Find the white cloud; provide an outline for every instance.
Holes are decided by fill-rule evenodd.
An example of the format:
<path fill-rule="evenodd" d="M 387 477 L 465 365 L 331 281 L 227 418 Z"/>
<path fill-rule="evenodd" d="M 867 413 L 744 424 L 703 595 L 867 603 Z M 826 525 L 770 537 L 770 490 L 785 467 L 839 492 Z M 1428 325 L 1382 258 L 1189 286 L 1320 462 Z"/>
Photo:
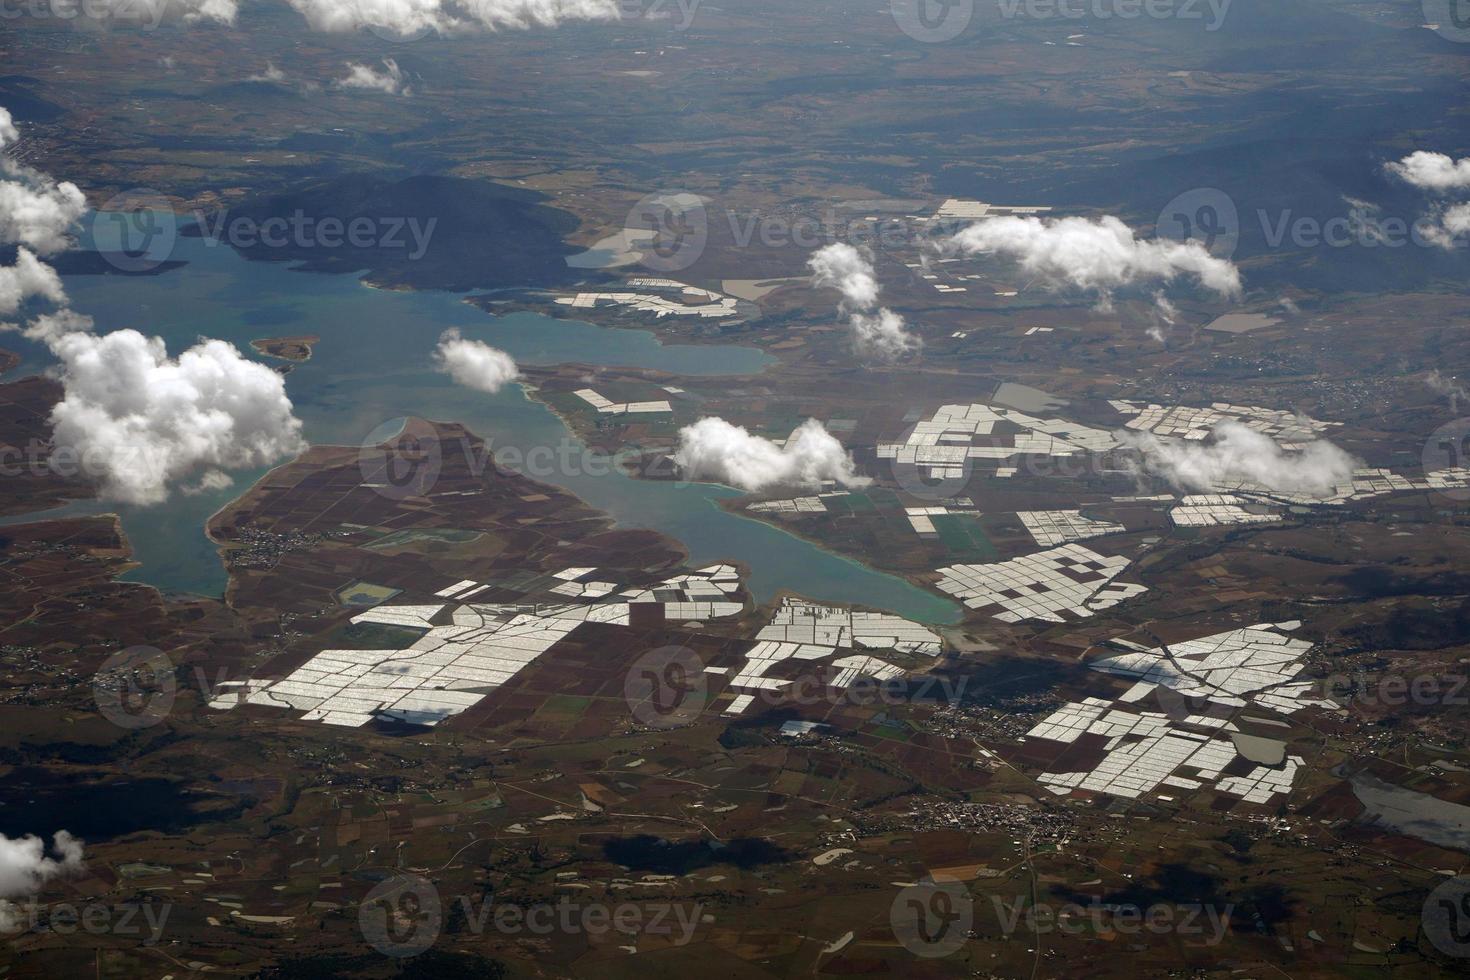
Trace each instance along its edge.
<path fill-rule="evenodd" d="M 64 288 L 56 271 L 37 258 L 36 252 L 47 254 L 69 247 L 69 229 L 86 209 L 85 200 L 79 189 L 69 183 L 58 185 L 45 175 L 0 157 L 0 172 L 6 179 L 0 180 L 0 244 L 17 245 L 15 264 L 0 267 L 0 315 L 15 313 L 29 298 L 40 297 L 58 304 L 65 302 Z M 0 106 L 0 154 L 19 139 L 19 132 L 9 111 Z"/>
<path fill-rule="evenodd" d="M 77 454 L 84 469 L 100 481 L 102 496 L 137 504 L 155 504 L 167 499 L 170 484 L 204 471 L 206 482 L 210 471 L 264 466 L 305 449 L 281 375 L 261 364 L 246 360 L 230 343 L 207 339 L 171 360 L 161 339 L 127 329 L 100 336 L 84 331 L 65 332 L 48 340 L 62 364 L 63 398 L 52 411 L 55 443 Z"/>
<path fill-rule="evenodd" d="M 1456 378 L 1443 375 L 1439 370 L 1433 369 L 1426 376 L 1424 382 L 1426 386 L 1436 393 L 1448 397 L 1453 405 L 1460 399 L 1470 397 L 1470 393 L 1465 388 Z"/>
<path fill-rule="evenodd" d="M 1455 160 L 1446 154 L 1420 150 L 1412 153 L 1398 161 L 1386 163 L 1384 168 L 1391 174 L 1418 188 L 1435 192 L 1443 192 L 1461 189 L 1470 189 L 1470 157 Z"/>
<path fill-rule="evenodd" d="M 53 183 L 31 172 L 25 172 L 21 179 L 0 181 L 0 241 L 29 245 L 41 254 L 53 254 L 71 246 L 70 230 L 87 210 L 85 197 L 75 185 L 69 182 Z M 11 171 L 20 177 L 23 172 Z"/>
<path fill-rule="evenodd" d="M 271 61 L 267 61 L 265 69 L 260 73 L 248 76 L 245 81 L 253 82 L 279 83 L 285 81 L 286 77 L 285 72 L 279 68 Z"/>
<path fill-rule="evenodd" d="M 1213 256 L 1200 242 L 1165 239 L 1142 240 L 1118 217 L 1041 219 L 1036 217 L 1001 216 L 982 220 L 956 233 L 949 242 L 964 253 L 998 254 L 1016 259 L 1024 270 L 1037 277 L 1050 289 L 1059 290 L 1069 287 L 1098 294 L 1105 303 L 1113 289 L 1140 283 L 1169 282 L 1181 275 L 1194 276 L 1202 286 L 1224 297 L 1238 297 L 1242 289 L 1240 273 L 1231 261 Z"/>
<path fill-rule="evenodd" d="M 77 16 L 94 22 L 143 29 L 154 29 L 165 20 L 190 24 L 210 22 L 232 25 L 238 12 L 238 0 L 88 0 L 80 5 L 73 3 L 66 6 Z"/>
<path fill-rule="evenodd" d="M 1171 325 L 1175 322 L 1178 312 L 1177 308 L 1162 290 L 1156 290 L 1153 295 L 1154 302 L 1160 316 Z"/>
<path fill-rule="evenodd" d="M 0 833 L 0 930 L 9 933 L 17 931 L 22 925 L 21 911 L 9 900 L 37 894 L 43 885 L 52 878 L 79 873 L 83 867 L 83 843 L 63 829 L 54 835 L 52 848 L 57 857 L 47 856 L 42 838 L 30 835 L 12 839 Z"/>
<path fill-rule="evenodd" d="M 69 182 L 58 183 L 48 176 L 7 158 L 0 158 L 0 217 L 0 244 L 18 244 L 28 246 L 39 254 L 47 255 L 64 250 L 71 245 L 70 230 L 87 210 L 85 197 L 77 186 Z M 0 153 L 19 139 L 19 132 L 9 111 L 0 106 Z"/>
<path fill-rule="evenodd" d="M 16 263 L 10 266 L 0 266 L 0 314 L 14 313 L 31 297 L 41 297 L 56 303 L 63 303 L 66 299 L 63 286 L 59 276 L 50 266 L 36 258 L 30 251 L 23 247 L 17 250 Z M 0 221 L 4 213 L 0 212 Z"/>
<path fill-rule="evenodd" d="M 348 75 L 335 83 L 340 87 L 347 89 L 359 89 L 380 91 L 391 94 L 411 95 L 411 89 L 403 83 L 403 73 L 394 59 L 388 58 L 382 60 L 384 70 L 380 72 L 370 66 L 357 63 L 347 63 Z"/>
<path fill-rule="evenodd" d="M 817 250 L 809 260 L 814 286 L 835 288 L 842 294 L 844 307 L 852 309 L 869 310 L 878 302 L 879 290 L 872 264 L 866 256 L 855 247 L 844 243 L 834 243 Z"/>
<path fill-rule="evenodd" d="M 433 32 L 447 35 L 477 30 L 551 28 L 568 21 L 608 21 L 620 18 L 619 0 L 289 0 L 290 5 L 305 18 L 310 29 L 325 32 L 346 32 L 367 28 L 389 36 L 408 37 Z M 239 12 L 239 0 L 90 0 L 79 9 L 79 15 L 97 22 L 150 29 L 167 20 L 191 24 L 211 22 L 233 26 Z"/>
<path fill-rule="evenodd" d="M 1376 203 L 1344 195 L 1342 199 L 1349 209 L 1347 216 L 1348 224 L 1353 236 L 1361 243 L 1392 244 L 1387 236 L 1381 216 L 1381 205 Z M 1426 233 L 1432 235 L 1432 231 Z"/>
<path fill-rule="evenodd" d="M 1441 217 L 1442 226 L 1453 235 L 1461 235 L 1470 234 L 1470 204 L 1458 204 L 1448 209 Z"/>
<path fill-rule="evenodd" d="M 858 355 L 884 361 L 892 361 L 922 346 L 919 338 L 907 332 L 903 317 L 887 308 L 881 308 L 875 314 L 854 313 L 848 318 L 853 331 L 855 347 Z"/>
<path fill-rule="evenodd" d="M 842 296 L 839 310 L 848 314 L 856 351 L 861 356 L 890 361 L 923 346 L 919 338 L 907 332 L 903 317 L 887 308 L 876 309 L 880 291 L 869 255 L 852 246 L 844 243 L 834 243 L 817 250 L 809 260 L 814 286 L 835 288 Z"/>
<path fill-rule="evenodd" d="M 1153 299 L 1155 306 L 1155 315 L 1146 332 L 1148 337 L 1160 343 L 1166 342 L 1167 338 L 1165 324 L 1170 326 L 1174 325 L 1178 312 L 1177 308 L 1168 298 L 1163 290 L 1156 290 L 1153 295 Z"/>
<path fill-rule="evenodd" d="M 290 0 L 291 5 L 304 16 L 314 30 L 330 32 L 343 32 L 368 28 L 399 36 L 409 36 L 430 32 L 452 34 L 477 29 L 552 27 L 567 21 L 616 20 L 620 14 L 618 0 Z"/>
<path fill-rule="evenodd" d="M 448 373 L 457 384 L 493 394 L 518 377 L 518 367 L 510 354 L 479 341 L 462 338 L 459 329 L 451 328 L 442 334 L 435 353 L 436 367 L 442 373 Z"/>
<path fill-rule="evenodd" d="M 126 329 L 98 337 L 90 318 L 65 308 L 35 318 L 23 329 L 26 336 L 44 342 L 61 363 L 63 397 L 50 414 L 57 453 L 73 453 L 82 471 L 98 478 L 103 496 L 142 505 L 166 500 L 171 483 L 198 475 L 198 489 L 218 487 L 226 469 L 262 466 L 302 450 L 301 422 L 294 417 L 281 374 L 244 358 L 230 343 L 207 339 L 171 360 L 161 339 Z M 63 304 L 66 298 L 56 271 L 38 260 L 26 245 L 67 247 L 66 231 L 86 205 L 72 184 L 56 184 L 43 174 L 0 161 L 5 173 L 60 201 L 65 223 L 27 197 L 10 191 L 20 182 L 0 183 L 0 240 L 21 242 L 14 266 L 0 268 L 0 313 L 12 312 L 33 295 Z M 0 141 L 13 141 L 16 132 L 9 114 L 0 109 Z"/>
<path fill-rule="evenodd" d="M 83 867 L 83 842 L 62 829 L 53 836 L 54 857 L 47 855 L 44 842 L 40 837 L 29 835 L 13 839 L 0 834 L 0 929 L 11 933 L 16 928 L 18 911 L 9 900 L 37 894 L 47 881 L 60 876 L 78 873 Z"/>
<path fill-rule="evenodd" d="M 1385 164 L 1385 170 L 1415 187 L 1433 194 L 1446 195 L 1459 192 L 1470 192 L 1470 156 L 1456 160 L 1445 154 L 1420 150 L 1412 153 L 1398 161 Z M 1416 223 L 1416 230 L 1431 244 L 1447 250 L 1463 247 L 1463 239 L 1470 234 L 1470 203 L 1461 203 L 1448 206 L 1438 205 Z"/>
<path fill-rule="evenodd" d="M 1470 236 L 1470 202 L 1454 205 L 1428 217 L 1422 226 L 1422 231 L 1426 240 L 1438 247 L 1449 250 L 1461 247 L 1466 236 Z"/>
<path fill-rule="evenodd" d="M 89 333 L 93 328 L 93 321 L 91 317 L 76 312 L 68 308 L 63 308 L 53 312 L 40 315 L 34 318 L 22 332 L 27 338 L 44 342 L 49 346 L 57 338 L 67 333 L 80 331 Z"/>
<path fill-rule="evenodd" d="M 234 481 L 230 475 L 219 470 L 207 470 L 196 483 L 185 485 L 180 489 L 185 496 L 195 496 L 212 491 L 227 489 L 233 485 Z"/>
<path fill-rule="evenodd" d="M 1233 420 L 1217 424 L 1209 441 L 1190 441 L 1159 437 L 1151 433 L 1125 430 L 1118 435 L 1121 443 L 1142 453 L 1144 470 L 1182 489 L 1205 492 L 1246 483 L 1277 492 L 1328 496 L 1337 485 L 1350 483 L 1358 461 L 1344 450 L 1324 440 L 1314 440 L 1293 451 L 1285 450 L 1267 435 Z"/>
<path fill-rule="evenodd" d="M 74 873 L 83 867 L 83 843 L 63 829 L 53 836 L 53 849 L 60 858 L 47 857 L 43 839 L 32 835 L 12 839 L 0 833 L 0 898 L 15 898 L 34 894 L 47 880 L 62 874 Z"/>
<path fill-rule="evenodd" d="M 312 29 L 327 32 L 348 32 L 365 27 L 376 28 L 402 36 L 428 31 L 448 33 L 453 29 L 440 0 L 290 0 L 291 6 L 303 15 Z"/>
<path fill-rule="evenodd" d="M 797 428 L 783 446 L 716 417 L 706 417 L 680 430 L 678 444 L 672 457 L 688 479 L 709 480 L 750 491 L 779 487 L 813 488 L 828 480 L 847 486 L 865 486 L 872 481 L 856 474 L 852 459 L 839 442 L 816 419 L 809 419 Z"/>
<path fill-rule="evenodd" d="M 227 24 L 234 24 L 237 12 L 237 0 L 143 0 L 156 8 L 163 8 L 167 14 L 177 13 L 185 22 L 211 20 Z M 119 0 L 119 2 L 131 2 L 136 4 L 139 0 Z"/>

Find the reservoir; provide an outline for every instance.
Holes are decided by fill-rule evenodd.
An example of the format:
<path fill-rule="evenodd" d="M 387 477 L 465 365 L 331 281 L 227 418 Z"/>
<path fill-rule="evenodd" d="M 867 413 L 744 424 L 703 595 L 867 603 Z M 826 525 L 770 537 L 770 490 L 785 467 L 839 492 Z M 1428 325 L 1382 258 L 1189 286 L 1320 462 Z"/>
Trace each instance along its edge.
<path fill-rule="evenodd" d="M 493 396 L 458 386 L 434 370 L 431 357 L 441 331 L 450 327 L 509 352 L 519 363 L 545 365 L 571 362 L 652 368 L 684 375 L 745 375 L 758 373 L 772 358 L 753 347 L 662 345 L 651 332 L 608 328 L 521 311 L 495 318 L 447 293 L 386 291 L 370 288 L 353 277 L 294 272 L 284 263 L 246 261 L 227 246 L 204 239 L 178 237 L 171 257 L 188 265 L 154 275 L 70 275 L 64 281 L 74 309 L 94 317 L 99 334 L 126 327 L 163 337 L 173 357 L 205 336 L 230 341 L 247 356 L 263 360 L 248 344 L 254 338 L 313 333 L 321 338 L 310 361 L 295 364 L 285 383 L 308 442 L 356 445 L 386 422 L 406 416 L 459 421 L 497 447 L 581 446 L 560 419 L 513 384 Z M 627 527 L 657 530 L 684 543 L 695 566 L 731 558 L 750 566 L 749 588 L 759 602 L 784 589 L 817 599 L 865 605 L 936 625 L 958 621 L 959 609 L 954 603 L 760 522 L 727 513 L 717 503 L 739 492 L 714 485 L 633 480 L 627 476 L 570 472 L 536 477 L 565 488 Z M 234 486 L 189 497 L 176 492 L 164 505 L 148 508 L 85 500 L 46 512 L 45 517 L 118 512 L 140 566 L 123 577 L 167 590 L 221 596 L 228 579 L 215 548 L 202 532 L 208 517 L 241 493 L 265 471 L 238 472 Z M 11 335 L 4 342 L 25 359 L 11 377 L 42 371 L 54 364 L 46 349 Z"/>

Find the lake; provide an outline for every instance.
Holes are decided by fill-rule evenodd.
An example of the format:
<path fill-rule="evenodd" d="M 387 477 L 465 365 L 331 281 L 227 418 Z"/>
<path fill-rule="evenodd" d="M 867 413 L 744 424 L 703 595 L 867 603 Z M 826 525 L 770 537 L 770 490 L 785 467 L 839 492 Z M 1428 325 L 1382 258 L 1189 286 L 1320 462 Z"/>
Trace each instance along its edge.
<path fill-rule="evenodd" d="M 613 329 L 521 311 L 496 318 L 464 302 L 456 293 L 378 291 L 350 276 L 301 273 L 282 263 L 246 261 L 226 246 L 197 238 L 178 238 L 171 257 L 189 264 L 154 276 L 69 275 L 65 283 L 74 308 L 95 318 L 99 333 L 127 327 L 163 337 L 174 356 L 203 336 L 226 340 L 258 360 L 248 341 L 278 335 L 315 334 L 321 338 L 310 361 L 296 364 L 285 383 L 309 442 L 355 445 L 386 422 L 406 416 L 459 421 L 497 447 L 582 446 L 557 417 L 514 385 L 493 396 L 456 386 L 430 363 L 439 334 L 450 327 L 507 351 L 521 363 L 543 365 L 572 362 L 652 368 L 685 375 L 743 375 L 757 373 L 773 359 L 757 349 L 734 346 L 663 345 L 648 331 Z M 695 565 L 735 559 L 752 569 L 747 584 L 759 602 L 787 589 L 815 599 L 871 606 L 931 624 L 954 623 L 961 614 L 955 603 L 762 523 L 722 511 L 717 502 L 740 493 L 714 485 L 635 480 L 625 475 L 569 472 L 537 477 L 569 490 L 625 527 L 655 529 L 684 543 Z M 167 590 L 221 596 L 228 579 L 214 547 L 202 533 L 206 520 L 262 475 L 263 471 L 235 473 L 235 486 L 190 497 L 176 493 L 164 506 L 136 507 L 84 500 L 44 513 L 48 517 L 117 512 L 141 565 L 123 577 Z M 4 340 L 26 360 L 11 377 L 43 370 L 54 363 L 48 351 L 11 335 Z"/>

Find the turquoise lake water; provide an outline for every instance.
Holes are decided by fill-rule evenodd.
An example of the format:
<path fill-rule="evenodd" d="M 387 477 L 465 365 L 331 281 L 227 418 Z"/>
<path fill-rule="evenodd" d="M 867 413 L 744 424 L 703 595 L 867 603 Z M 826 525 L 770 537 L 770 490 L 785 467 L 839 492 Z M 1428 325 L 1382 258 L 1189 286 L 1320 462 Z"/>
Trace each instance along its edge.
<path fill-rule="evenodd" d="M 520 363 L 545 365 L 570 362 L 654 368 L 685 375 L 757 374 L 771 359 L 755 348 L 663 345 L 650 332 L 607 328 L 525 312 L 493 317 L 447 293 L 382 291 L 365 286 L 354 277 L 293 272 L 285 263 L 247 262 L 226 246 L 181 237 L 172 254 L 189 265 L 154 276 L 67 276 L 66 285 L 74 308 L 95 317 L 99 332 L 128 327 L 163 337 L 174 356 L 203 336 L 228 340 L 253 358 L 249 340 L 278 335 L 315 334 L 322 338 L 311 361 L 295 365 L 285 383 L 309 442 L 354 445 L 387 421 L 408 415 L 462 422 L 497 448 L 578 445 L 559 418 L 513 385 L 492 396 L 455 385 L 432 368 L 431 357 L 439 334 L 449 326 L 507 351 Z M 634 480 L 620 473 L 596 475 L 571 472 L 536 476 L 571 491 L 624 526 L 657 530 L 683 542 L 696 564 L 735 559 L 750 566 L 749 588 L 762 602 L 784 588 L 818 599 L 868 605 L 929 623 L 954 623 L 960 610 L 948 600 L 820 548 L 768 525 L 726 513 L 716 503 L 739 492 L 719 486 Z M 165 505 L 139 508 L 86 500 L 47 512 L 46 516 L 118 512 L 141 566 L 124 577 L 170 590 L 220 596 L 227 579 L 215 549 L 202 532 L 207 519 L 264 473 L 236 472 L 234 487 L 190 497 L 175 493 Z M 5 338 L 27 360 L 11 378 L 52 365 L 48 351 Z"/>

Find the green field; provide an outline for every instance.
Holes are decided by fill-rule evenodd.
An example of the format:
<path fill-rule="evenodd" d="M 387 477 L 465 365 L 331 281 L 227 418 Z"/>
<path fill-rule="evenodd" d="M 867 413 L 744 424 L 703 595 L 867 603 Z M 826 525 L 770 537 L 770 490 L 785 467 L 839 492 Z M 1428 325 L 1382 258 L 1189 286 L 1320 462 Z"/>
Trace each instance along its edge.
<path fill-rule="evenodd" d="M 942 542 L 955 559 L 971 562 L 982 563 L 998 560 L 999 553 L 976 518 L 967 514 L 934 515 L 931 520 Z"/>

